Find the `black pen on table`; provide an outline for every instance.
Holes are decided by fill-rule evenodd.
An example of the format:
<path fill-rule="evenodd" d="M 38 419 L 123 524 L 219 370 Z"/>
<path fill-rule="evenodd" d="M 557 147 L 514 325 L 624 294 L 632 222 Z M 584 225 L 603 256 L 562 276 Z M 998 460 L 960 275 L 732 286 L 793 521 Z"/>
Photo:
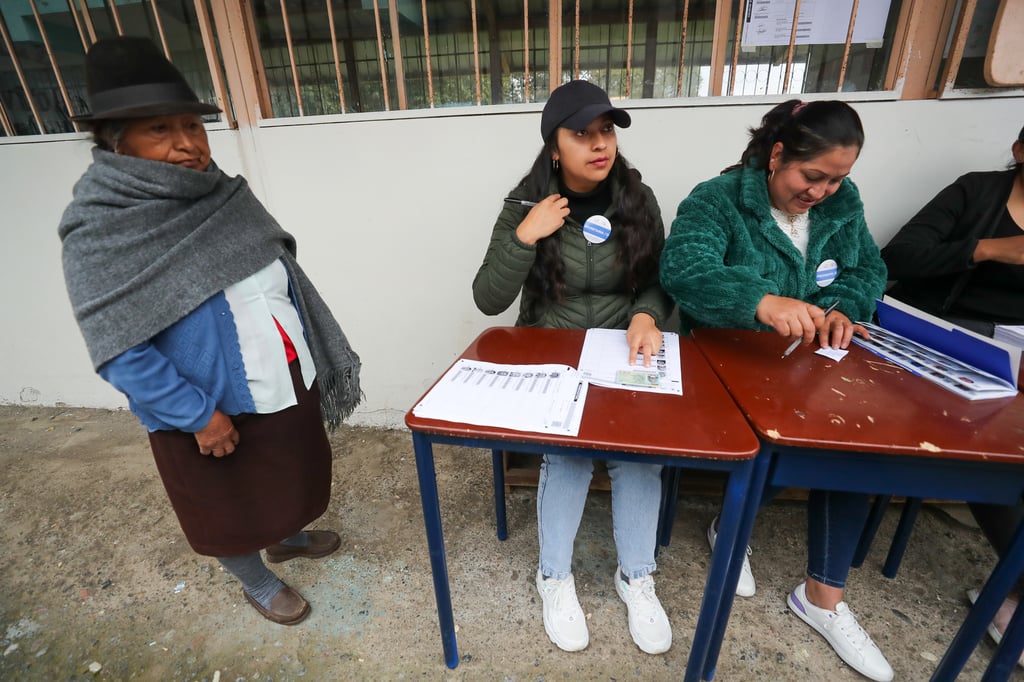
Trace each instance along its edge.
<path fill-rule="evenodd" d="M 531 201 L 527 200 L 510 197 L 504 198 L 504 202 L 525 206 L 530 207 L 536 206 L 538 202 Z"/>
<path fill-rule="evenodd" d="M 801 343 L 803 339 L 802 336 L 794 340 L 782 355 L 783 359 L 789 356 Z M 833 311 L 834 311 L 840 301 L 837 299 L 823 311 L 825 317 Z"/>

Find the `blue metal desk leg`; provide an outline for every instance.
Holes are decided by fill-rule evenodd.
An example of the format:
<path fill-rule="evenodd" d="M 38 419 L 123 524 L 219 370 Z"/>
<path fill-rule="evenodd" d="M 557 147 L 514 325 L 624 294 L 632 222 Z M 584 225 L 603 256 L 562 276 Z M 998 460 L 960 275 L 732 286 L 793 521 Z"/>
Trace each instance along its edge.
<path fill-rule="evenodd" d="M 888 578 L 895 578 L 908 543 L 917 516 L 923 502 L 922 498 L 907 498 L 897 529 L 891 544 L 883 570 L 883 575 Z"/>
<path fill-rule="evenodd" d="M 443 534 L 442 530 L 432 444 L 426 436 L 420 433 L 414 432 L 412 434 L 423 513 L 443 647 L 445 662 L 448 668 L 455 668 L 459 662 L 447 570 Z"/>
<path fill-rule="evenodd" d="M 887 507 L 891 499 L 892 495 L 877 495 L 874 500 L 868 520 L 865 525 L 858 543 L 851 566 L 857 568 L 861 567 L 864 561 L 883 518 Z"/>
<path fill-rule="evenodd" d="M 720 519 L 719 532 L 708 570 L 703 597 L 684 680 L 692 682 L 713 677 L 717 659 L 715 637 L 719 620 L 727 620 L 731 601 L 731 594 L 735 589 L 735 578 L 730 584 L 730 567 L 736 554 L 735 549 L 743 522 L 744 498 L 751 493 L 756 497 L 760 489 L 754 490 L 751 482 L 755 471 L 754 460 L 748 460 L 730 471 Z"/>
<path fill-rule="evenodd" d="M 496 521 L 496 530 L 498 539 L 502 541 L 506 540 L 508 536 L 507 529 L 505 490 L 503 458 L 503 451 L 499 450 L 492 450 L 492 460 L 494 484 L 494 490 Z"/>
<path fill-rule="evenodd" d="M 1015 613 L 1004 635 L 995 655 L 982 678 L 982 682 L 1000 682 L 1008 679 L 1016 668 L 1018 660 L 1024 647 L 1024 608 L 1018 608 Z"/>
<path fill-rule="evenodd" d="M 738 480 L 738 471 L 730 474 L 715 551 L 723 540 L 726 517 L 733 514 L 729 511 L 730 495 L 738 496 L 741 512 L 736 522 L 737 528 L 726 579 L 721 597 L 721 605 L 717 612 L 714 627 L 703 667 L 702 680 L 711 680 L 714 676 L 721 647 L 735 595 L 735 592 L 749 540 L 765 489 L 768 473 L 772 460 L 770 451 L 761 451 L 751 463 L 749 478 Z"/>
<path fill-rule="evenodd" d="M 678 500 L 678 489 L 682 474 L 682 468 L 673 466 L 665 466 L 663 470 L 662 483 L 662 501 L 659 515 L 658 536 L 658 546 L 669 546 Z"/>
<path fill-rule="evenodd" d="M 982 590 L 932 677 L 932 682 L 951 682 L 956 679 L 972 652 L 980 641 L 1006 595 L 1011 591 L 1024 569 L 1024 521 L 1018 525 L 1013 538 L 1002 559 L 1000 559 Z"/>

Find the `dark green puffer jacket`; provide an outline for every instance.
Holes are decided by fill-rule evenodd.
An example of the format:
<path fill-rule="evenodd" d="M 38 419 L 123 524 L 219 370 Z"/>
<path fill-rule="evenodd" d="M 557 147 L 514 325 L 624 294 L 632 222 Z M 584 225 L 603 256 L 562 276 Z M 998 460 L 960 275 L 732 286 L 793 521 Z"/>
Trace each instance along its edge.
<path fill-rule="evenodd" d="M 484 260 L 473 282 L 473 294 L 477 307 L 488 316 L 504 312 L 523 291 L 517 326 L 565 328 L 627 328 L 634 314 L 641 312 L 650 314 L 661 330 L 672 309 L 672 303 L 661 289 L 655 271 L 639 292 L 627 290 L 624 270 L 618 259 L 621 234 L 621 221 L 610 207 L 606 215 L 612 225 L 611 236 L 600 245 L 586 242 L 581 225 L 570 219 L 554 234 L 560 241 L 562 258 L 565 262 L 565 299 L 558 303 L 548 300 L 537 301 L 530 316 L 533 298 L 522 288 L 536 257 L 536 245 L 526 245 L 516 237 L 515 230 L 529 211 L 529 207 L 508 204 L 498 216 Z M 664 230 L 659 208 L 652 191 L 643 184 L 647 204 L 658 220 L 654 256 L 658 259 L 664 242 Z M 615 204 L 623 188 L 612 179 L 612 208 Z M 509 195 L 516 198 L 527 198 L 521 185 Z M 556 181 L 548 194 L 558 193 Z"/>

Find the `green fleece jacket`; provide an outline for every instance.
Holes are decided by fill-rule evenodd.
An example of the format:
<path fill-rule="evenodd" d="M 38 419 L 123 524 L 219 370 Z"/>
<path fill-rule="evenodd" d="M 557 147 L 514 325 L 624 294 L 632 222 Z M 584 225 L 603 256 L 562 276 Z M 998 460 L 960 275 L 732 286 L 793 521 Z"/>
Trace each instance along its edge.
<path fill-rule="evenodd" d="M 624 270 L 618 258 L 621 240 L 621 219 L 613 211 L 623 187 L 612 181 L 612 206 L 606 214 L 612 226 L 610 237 L 604 243 L 592 244 L 586 241 L 581 226 L 570 218 L 554 235 L 560 242 L 562 257 L 565 263 L 565 299 L 560 302 L 541 300 L 536 302 L 533 316 L 529 311 L 534 301 L 523 285 L 535 261 L 536 246 L 525 244 L 516 237 L 515 230 L 529 211 L 528 207 L 508 204 L 498 216 L 485 257 L 473 282 L 473 294 L 477 307 L 488 316 L 505 312 L 522 290 L 518 326 L 566 328 L 627 328 L 633 316 L 639 312 L 649 313 L 661 329 L 671 312 L 672 304 L 658 284 L 657 272 L 636 292 L 628 290 Z M 642 185 L 648 207 L 657 218 L 654 252 L 657 258 L 664 243 L 664 228 L 653 192 L 646 185 Z M 510 194 L 516 198 L 527 198 L 520 186 Z M 553 183 L 548 194 L 558 193 L 557 183 Z"/>
<path fill-rule="evenodd" d="M 680 204 L 662 255 L 660 271 L 663 288 L 679 305 L 682 333 L 697 327 L 767 329 L 754 318 L 758 303 L 767 294 L 796 298 L 824 308 L 838 298 L 838 309 L 854 321 L 870 321 L 886 283 L 886 268 L 864 219 L 862 203 L 854 183 L 845 178 L 836 193 L 810 210 L 810 226 L 806 260 L 771 216 L 765 171 L 749 167 L 729 172 L 698 185 Z M 838 264 L 838 273 L 834 281 L 822 287 L 816 283 L 816 268 L 830 258 Z"/>

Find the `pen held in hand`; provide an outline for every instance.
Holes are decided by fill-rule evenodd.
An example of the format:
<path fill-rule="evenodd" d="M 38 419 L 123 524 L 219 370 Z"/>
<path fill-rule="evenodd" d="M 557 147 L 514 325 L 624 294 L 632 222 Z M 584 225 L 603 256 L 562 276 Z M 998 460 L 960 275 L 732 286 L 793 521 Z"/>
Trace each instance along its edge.
<path fill-rule="evenodd" d="M 504 202 L 524 206 L 531 207 L 536 206 L 538 202 L 531 201 L 527 200 L 510 197 L 504 198 Z"/>
<path fill-rule="evenodd" d="M 803 337 L 799 337 L 794 340 L 781 356 L 783 359 L 787 357 L 799 346 L 803 339 Z M 827 315 L 834 311 L 838 305 L 839 301 L 838 298 L 824 310 L 824 316 L 827 317 Z"/>

